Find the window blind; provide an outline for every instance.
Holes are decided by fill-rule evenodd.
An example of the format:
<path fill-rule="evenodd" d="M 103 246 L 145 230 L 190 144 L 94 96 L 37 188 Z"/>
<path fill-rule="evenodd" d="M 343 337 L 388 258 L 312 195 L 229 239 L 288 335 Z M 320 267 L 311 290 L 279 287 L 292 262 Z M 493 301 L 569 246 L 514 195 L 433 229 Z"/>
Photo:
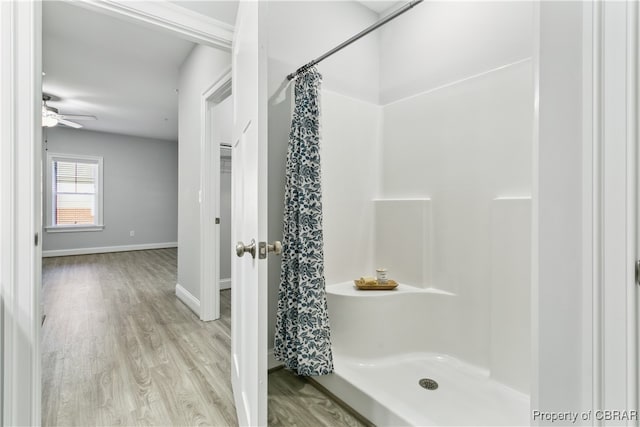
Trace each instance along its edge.
<path fill-rule="evenodd" d="M 78 161 L 53 160 L 53 201 L 54 205 L 55 225 L 96 224 L 96 203 L 98 164 Z"/>

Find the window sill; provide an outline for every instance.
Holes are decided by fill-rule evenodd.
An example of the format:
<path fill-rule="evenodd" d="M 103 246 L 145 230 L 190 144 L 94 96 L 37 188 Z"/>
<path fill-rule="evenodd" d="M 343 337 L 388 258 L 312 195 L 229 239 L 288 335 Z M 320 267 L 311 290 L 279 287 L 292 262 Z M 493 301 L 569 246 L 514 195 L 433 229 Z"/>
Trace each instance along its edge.
<path fill-rule="evenodd" d="M 45 227 L 45 231 L 49 233 L 70 232 L 86 232 L 101 231 L 104 229 L 104 225 L 72 225 L 68 226 L 49 226 Z"/>

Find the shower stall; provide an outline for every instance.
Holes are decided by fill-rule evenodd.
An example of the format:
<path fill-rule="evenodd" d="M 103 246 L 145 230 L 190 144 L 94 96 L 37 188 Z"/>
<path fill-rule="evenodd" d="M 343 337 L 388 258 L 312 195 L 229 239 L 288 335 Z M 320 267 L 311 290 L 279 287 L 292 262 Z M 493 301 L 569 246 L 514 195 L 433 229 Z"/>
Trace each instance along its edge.
<path fill-rule="evenodd" d="M 316 66 L 324 76 L 321 97 L 321 132 L 325 275 L 335 373 L 313 378 L 376 425 L 528 425 L 530 420 L 531 356 L 531 209 L 534 102 L 532 2 L 424 2 Z M 369 2 L 274 2 L 269 5 L 269 73 L 270 77 L 269 148 L 270 170 L 281 170 L 291 112 L 291 93 L 284 76 L 401 7 L 404 2 L 394 2 L 385 10 L 372 10 Z M 393 291 L 364 291 L 354 288 L 354 279 L 373 275 L 377 267 L 387 267 L 389 277 L 401 284 Z M 277 292 L 278 265 L 276 259 L 269 264 L 271 305 Z M 270 207 L 270 234 L 277 235 L 279 206 Z M 271 204 L 280 204 L 283 199 L 275 185 L 269 195 Z"/>

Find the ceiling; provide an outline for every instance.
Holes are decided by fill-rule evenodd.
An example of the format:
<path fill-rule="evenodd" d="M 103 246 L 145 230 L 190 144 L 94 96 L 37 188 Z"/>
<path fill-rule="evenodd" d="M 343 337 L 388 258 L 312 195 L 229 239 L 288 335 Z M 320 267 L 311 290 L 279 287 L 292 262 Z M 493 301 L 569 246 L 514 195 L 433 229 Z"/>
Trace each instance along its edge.
<path fill-rule="evenodd" d="M 43 92 L 54 97 L 48 104 L 59 109 L 61 114 L 82 114 L 97 116 L 97 121 L 79 121 L 85 129 L 161 139 L 178 140 L 178 98 L 177 94 L 179 67 L 192 49 L 193 43 L 64 2 L 45 1 L 43 8 Z"/>
<path fill-rule="evenodd" d="M 364 6 L 377 13 L 381 15 L 385 12 L 392 8 L 398 8 L 402 5 L 408 3 L 409 0 L 403 1 L 397 1 L 375 0 L 359 0 L 358 2 Z"/>
<path fill-rule="evenodd" d="M 161 139 L 178 140 L 178 98 L 177 91 L 180 66 L 193 48 L 194 43 L 62 1 L 45 1 L 43 8 L 43 92 L 52 96 L 49 105 L 58 109 L 60 114 L 91 115 L 98 117 L 96 121 L 79 121 L 83 129 Z M 230 24 L 234 23 L 237 10 L 237 0 L 204 2 L 178 0 L 173 3 Z M 407 1 L 385 1 L 369 0 L 358 2 L 379 14 L 400 6 Z"/>
<path fill-rule="evenodd" d="M 201 0 L 172 0 L 171 3 L 174 3 L 182 7 L 202 14 L 228 24 L 234 26 L 236 18 L 239 0 L 207 0 L 209 1 Z"/>

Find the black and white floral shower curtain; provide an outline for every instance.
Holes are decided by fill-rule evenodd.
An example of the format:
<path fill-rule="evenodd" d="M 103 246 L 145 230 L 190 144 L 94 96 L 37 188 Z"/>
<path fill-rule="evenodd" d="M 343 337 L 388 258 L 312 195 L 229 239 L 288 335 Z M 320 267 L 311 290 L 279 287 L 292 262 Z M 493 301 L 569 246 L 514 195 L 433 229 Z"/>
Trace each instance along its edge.
<path fill-rule="evenodd" d="M 319 91 L 322 78 L 316 68 L 312 67 L 298 75 L 295 84 L 295 104 L 289 139 L 286 168 L 283 247 L 274 350 L 276 358 L 284 363 L 286 367 L 304 376 L 324 375 L 333 372 L 333 364 L 330 340 L 330 330 L 325 289 L 323 245 L 319 119 Z"/>

